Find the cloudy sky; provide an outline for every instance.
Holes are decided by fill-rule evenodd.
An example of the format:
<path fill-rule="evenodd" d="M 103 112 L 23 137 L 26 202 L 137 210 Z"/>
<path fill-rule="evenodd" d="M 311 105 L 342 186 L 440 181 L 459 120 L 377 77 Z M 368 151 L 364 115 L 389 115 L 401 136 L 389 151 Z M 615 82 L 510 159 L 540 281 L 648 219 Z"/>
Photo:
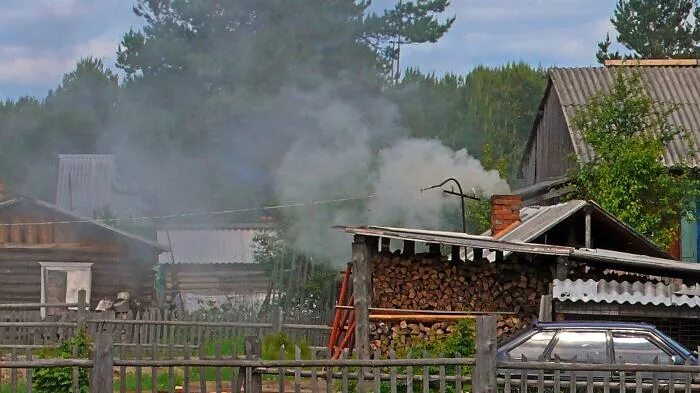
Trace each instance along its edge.
<path fill-rule="evenodd" d="M 497 65 L 514 61 L 524 61 L 534 65 L 551 66 L 578 66 L 594 64 L 597 44 L 612 29 L 609 20 L 616 0 L 452 0 L 448 14 L 458 16 L 452 29 L 439 43 L 406 48 L 402 62 L 407 65 L 417 66 L 426 71 L 465 73 L 478 64 Z M 70 71 L 79 57 L 92 56 L 103 58 L 107 64 L 113 65 L 118 44 L 123 34 L 131 28 L 138 29 L 142 21 L 132 13 L 133 0 L 1 0 L 0 5 L 0 98 L 15 98 L 25 95 L 42 97 L 59 83 L 63 74 Z M 379 6 L 392 0 L 374 0 Z"/>

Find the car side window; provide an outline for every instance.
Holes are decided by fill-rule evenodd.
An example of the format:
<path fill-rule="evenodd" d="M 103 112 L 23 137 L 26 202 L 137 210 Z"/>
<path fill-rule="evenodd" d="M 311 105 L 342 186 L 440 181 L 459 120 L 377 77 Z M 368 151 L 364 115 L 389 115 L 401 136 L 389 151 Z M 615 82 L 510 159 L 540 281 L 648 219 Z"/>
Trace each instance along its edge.
<path fill-rule="evenodd" d="M 613 333 L 613 348 L 615 356 L 615 361 L 618 363 L 621 356 L 625 363 L 642 364 L 653 364 L 657 356 L 660 364 L 673 364 L 673 360 L 670 355 L 658 346 L 648 337 L 644 335 L 623 334 Z"/>
<path fill-rule="evenodd" d="M 522 359 L 522 354 L 529 360 L 537 360 L 544 352 L 555 333 L 552 331 L 543 331 L 535 334 L 508 352 L 508 355 L 513 359 Z"/>
<path fill-rule="evenodd" d="M 606 363 L 607 357 L 607 338 L 605 332 L 590 332 L 568 331 L 561 331 L 557 337 L 557 341 L 553 348 L 551 358 L 558 356 L 562 361 L 571 361 L 576 357 L 576 362 Z"/>

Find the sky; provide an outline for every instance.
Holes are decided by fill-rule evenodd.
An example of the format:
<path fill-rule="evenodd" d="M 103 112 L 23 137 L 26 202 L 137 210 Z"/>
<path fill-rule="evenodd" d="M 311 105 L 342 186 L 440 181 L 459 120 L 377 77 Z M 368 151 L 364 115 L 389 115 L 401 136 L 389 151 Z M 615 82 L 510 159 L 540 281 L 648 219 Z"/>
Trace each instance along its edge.
<path fill-rule="evenodd" d="M 463 74 L 480 64 L 495 66 L 510 62 L 524 61 L 535 66 L 578 66 L 595 65 L 595 54 L 598 42 L 602 40 L 607 32 L 615 33 L 609 20 L 615 6 L 616 0 L 453 0 L 446 14 L 457 18 L 451 30 L 438 43 L 409 46 L 403 50 L 402 63 L 428 72 L 433 71 L 439 74 L 450 72 Z M 135 0 L 0 0 L 0 99 L 14 99 L 27 95 L 43 97 L 60 83 L 63 74 L 71 71 L 79 58 L 89 56 L 101 58 L 113 68 L 119 42 L 126 31 L 141 28 L 142 20 L 131 12 Z M 374 8 L 390 4 L 393 0 L 375 0 Z"/>

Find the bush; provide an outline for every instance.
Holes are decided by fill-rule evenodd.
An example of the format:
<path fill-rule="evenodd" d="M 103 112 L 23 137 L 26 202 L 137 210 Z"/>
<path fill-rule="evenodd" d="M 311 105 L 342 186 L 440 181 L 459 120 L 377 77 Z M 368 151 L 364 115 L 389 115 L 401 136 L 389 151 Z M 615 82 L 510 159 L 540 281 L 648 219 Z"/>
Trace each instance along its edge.
<path fill-rule="evenodd" d="M 66 367 L 53 367 L 51 368 L 40 368 L 36 370 L 33 376 L 33 387 L 35 392 L 40 393 L 72 393 L 72 368 Z M 66 359 L 75 357 L 74 350 L 78 358 L 89 358 L 91 351 L 91 341 L 84 328 L 81 328 L 74 337 L 62 341 L 59 347 L 55 349 L 44 350 L 38 353 L 38 358 L 49 359 Z M 79 368 L 79 392 L 84 393 L 89 393 L 89 373 L 87 368 Z"/>
<path fill-rule="evenodd" d="M 309 344 L 305 341 L 295 342 L 288 337 L 285 333 L 276 333 L 267 336 L 263 339 L 262 346 L 262 358 L 266 360 L 280 360 L 280 348 L 284 347 L 285 356 L 287 360 L 295 359 L 295 346 L 299 347 L 301 351 L 301 359 L 310 359 L 311 351 Z"/>

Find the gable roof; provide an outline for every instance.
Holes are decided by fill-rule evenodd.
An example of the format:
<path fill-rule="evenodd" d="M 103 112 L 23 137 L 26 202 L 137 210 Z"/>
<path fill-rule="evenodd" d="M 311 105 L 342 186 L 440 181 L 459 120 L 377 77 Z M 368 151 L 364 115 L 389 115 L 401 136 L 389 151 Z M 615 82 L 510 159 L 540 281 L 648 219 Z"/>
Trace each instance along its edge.
<path fill-rule="evenodd" d="M 593 217 L 617 229 L 617 232 L 633 241 L 647 251 L 646 254 L 653 257 L 672 259 L 670 255 L 661 249 L 643 235 L 608 212 L 595 202 L 582 200 L 573 200 L 549 206 L 531 206 L 522 208 L 520 212 L 521 223 L 502 235 L 496 237 L 504 241 L 515 242 L 531 242 L 576 213 L 584 209 L 590 209 Z M 490 261 L 495 261 L 495 252 L 486 256 Z M 510 253 L 506 251 L 504 255 Z"/>
<path fill-rule="evenodd" d="M 161 252 L 168 251 L 168 248 L 156 242 L 135 234 L 130 233 L 112 226 L 107 225 L 95 220 L 82 217 L 47 202 L 34 198 L 24 196 L 0 202 L 0 209 L 5 209 L 22 204 L 29 204 L 50 211 L 63 218 L 63 223 L 80 223 L 93 225 L 102 230 L 129 241 L 138 243 L 145 246 L 161 251 Z"/>
<path fill-rule="evenodd" d="M 138 197 L 134 191 L 128 190 L 123 181 L 118 175 L 113 155 L 103 154 L 59 154 L 59 170 L 57 184 L 56 205 L 63 209 L 84 217 L 94 217 L 96 213 L 106 209 L 116 217 L 121 218 L 142 216 L 146 210 L 145 203 Z"/>
<path fill-rule="evenodd" d="M 612 67 L 553 68 L 550 72 L 548 84 L 525 149 L 526 153 L 531 148 L 539 123 L 542 119 L 544 107 L 549 94 L 556 93 L 563 111 L 575 153 L 583 160 L 590 160 L 592 153 L 591 148 L 584 142 L 582 136 L 572 128 L 572 120 L 576 112 L 587 104 L 588 100 L 596 94 L 609 90 L 613 83 L 616 73 L 620 70 L 630 74 L 633 69 L 641 71 L 641 76 L 649 94 L 655 102 L 676 106 L 669 119 L 671 124 L 683 127 L 688 133 L 692 144 L 700 147 L 700 67 L 685 67 L 639 66 L 637 67 Z M 669 144 L 663 155 L 663 163 L 668 166 L 691 166 L 696 167 L 700 165 L 700 152 L 696 152 L 689 163 L 687 159 L 690 150 L 687 142 L 677 136 Z"/>

